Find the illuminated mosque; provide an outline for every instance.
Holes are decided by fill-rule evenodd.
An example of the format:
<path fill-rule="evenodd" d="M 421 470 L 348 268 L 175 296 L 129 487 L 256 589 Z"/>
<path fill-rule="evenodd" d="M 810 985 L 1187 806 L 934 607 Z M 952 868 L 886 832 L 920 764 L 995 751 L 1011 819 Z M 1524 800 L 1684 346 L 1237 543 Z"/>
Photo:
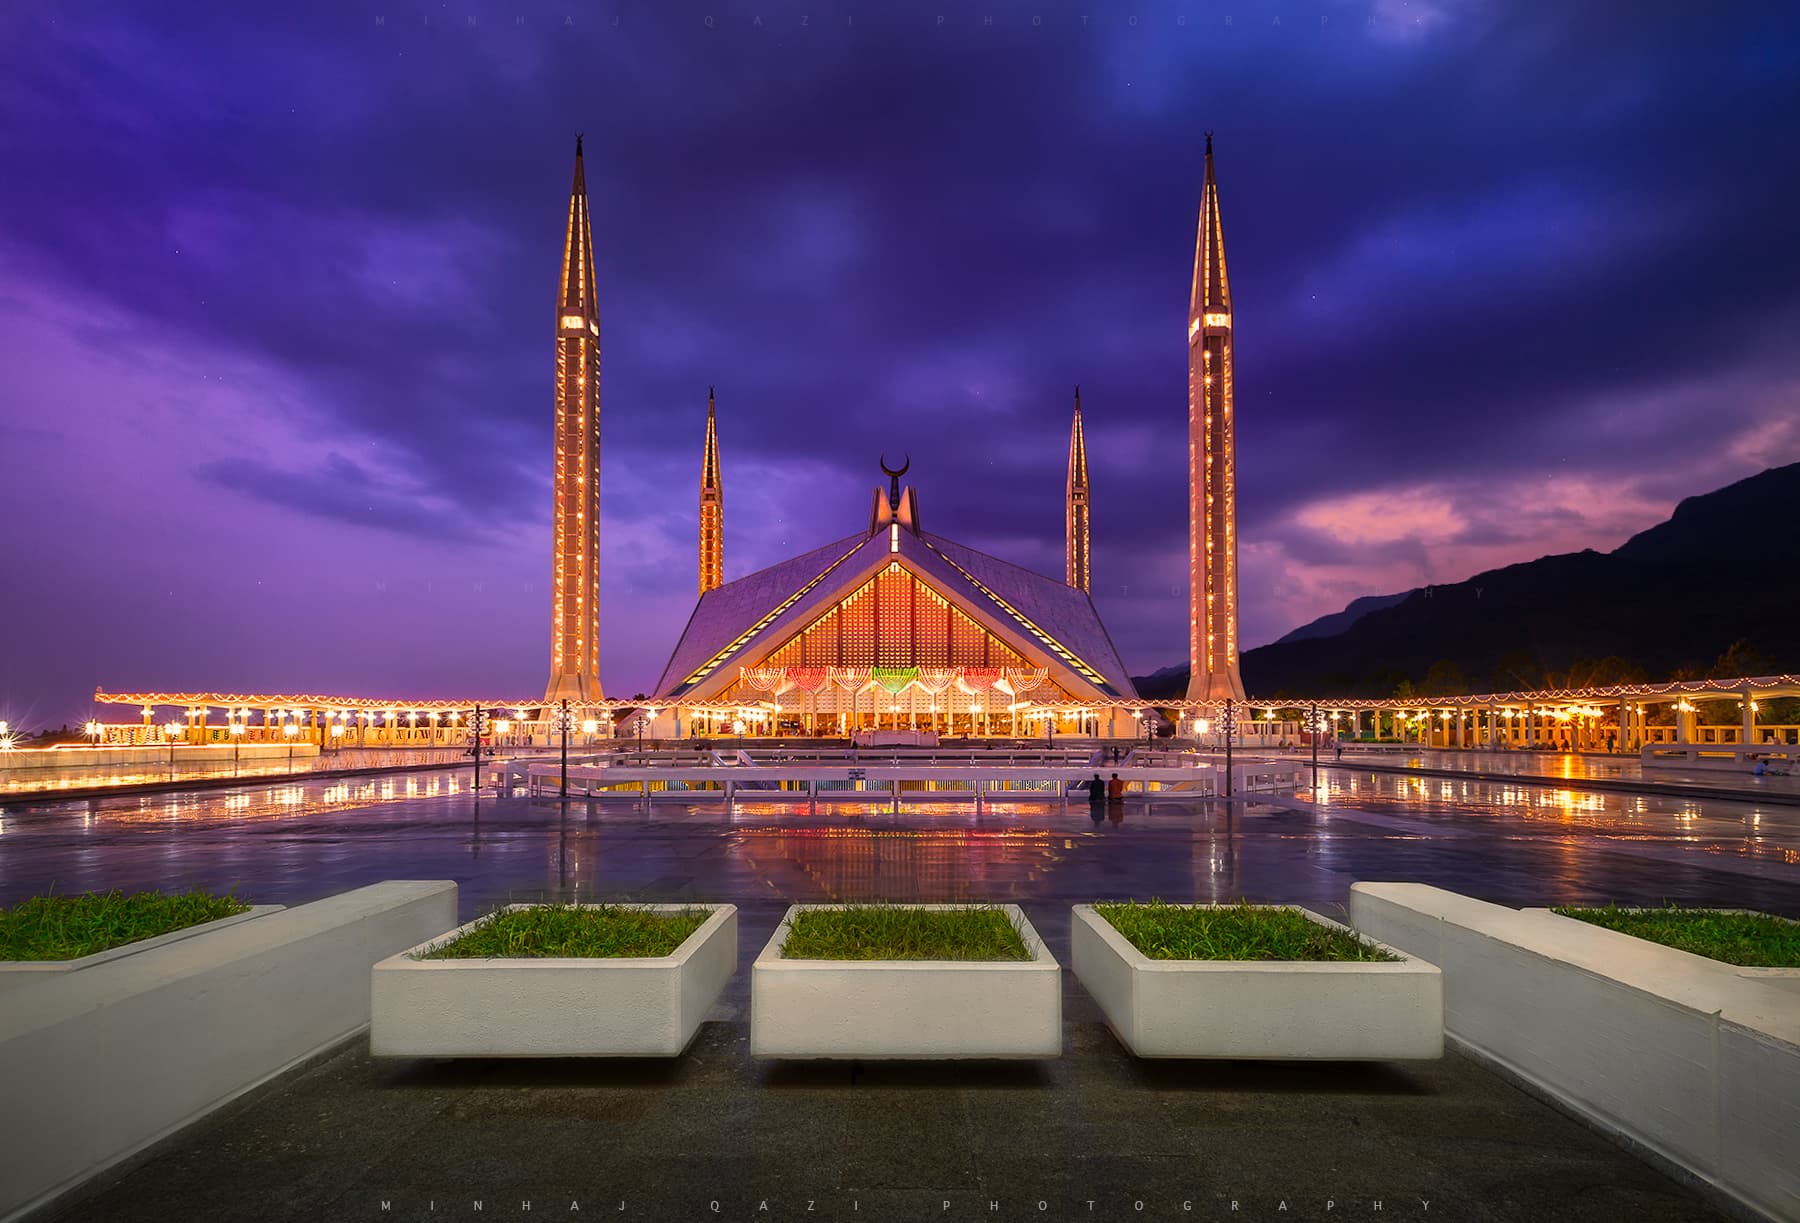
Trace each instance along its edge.
<path fill-rule="evenodd" d="M 605 697 L 600 680 L 601 333 L 588 196 L 578 136 L 555 315 L 553 566 L 549 679 L 542 699 L 393 701 L 358 697 L 190 693 L 96 694 L 98 701 L 143 705 L 143 740 L 225 741 L 226 732 L 256 741 L 268 739 L 431 744 L 456 741 L 473 710 L 492 710 L 496 728 L 513 743 L 550 742 L 555 715 L 588 737 L 614 732 L 625 715 L 654 739 L 717 733 L 844 735 L 861 732 L 973 735 L 1077 734 L 1134 737 L 1151 703 L 1140 699 L 1091 599 L 1090 488 L 1079 388 L 1075 391 L 1065 491 L 1066 564 L 1059 581 L 925 530 L 918 489 L 901 483 L 911 466 L 880 464 L 887 483 L 874 489 L 868 522 L 842 538 L 732 581 L 723 580 L 723 489 L 714 397 L 709 391 L 699 496 L 698 600 L 650 697 L 628 701 Z M 1238 671 L 1237 540 L 1230 296 L 1209 134 L 1187 328 L 1189 359 L 1189 709 L 1245 697 Z M 187 725 L 152 723 L 155 707 L 187 708 Z M 212 708 L 224 711 L 224 726 L 207 722 Z"/>
<path fill-rule="evenodd" d="M 1078 387 L 1075 393 L 1065 492 L 1066 571 L 1060 582 L 927 531 L 917 488 L 901 483 L 911 464 L 881 465 L 888 486 L 875 488 L 866 526 L 843 538 L 729 582 L 723 580 L 723 492 L 714 395 L 709 391 L 699 496 L 698 601 L 650 698 L 658 737 L 736 729 L 749 717 L 764 732 L 839 736 L 864 729 L 975 735 L 1029 732 L 1132 735 L 1137 692 L 1091 600 L 1090 502 L 1087 452 Z M 1189 320 L 1191 700 L 1213 702 L 1245 697 L 1237 666 L 1237 582 L 1230 300 L 1209 135 Z M 599 324 L 594 299 L 593 244 L 578 140 L 558 315 L 555 588 L 550 699 L 597 697 L 597 534 Z"/>

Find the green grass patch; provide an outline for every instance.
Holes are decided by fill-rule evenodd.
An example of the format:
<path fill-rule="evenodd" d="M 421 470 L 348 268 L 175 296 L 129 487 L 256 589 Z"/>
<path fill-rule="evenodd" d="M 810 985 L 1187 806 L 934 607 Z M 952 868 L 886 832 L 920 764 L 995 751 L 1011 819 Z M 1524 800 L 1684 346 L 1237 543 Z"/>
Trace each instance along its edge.
<path fill-rule="evenodd" d="M 669 956 L 713 914 L 710 910 L 685 910 L 675 913 L 657 913 L 638 906 L 618 905 L 581 906 L 560 903 L 539 905 L 495 913 L 466 934 L 421 956 L 425 959 L 509 958 L 642 958 Z"/>
<path fill-rule="evenodd" d="M 872 905 L 833 910 L 803 910 L 793 919 L 781 953 L 783 959 L 860 960 L 1026 961 L 1031 956 L 1006 912 L 991 907 L 930 910 L 900 906 Z"/>
<path fill-rule="evenodd" d="M 1146 957 L 1162 960 L 1256 961 L 1393 961 L 1399 959 L 1349 932 L 1318 924 L 1296 910 L 1260 908 L 1246 903 L 1215 908 L 1184 906 L 1153 900 L 1147 903 L 1134 901 L 1095 904 L 1095 910 Z"/>
<path fill-rule="evenodd" d="M 1800 924 L 1772 916 L 1670 906 L 1658 909 L 1629 909 L 1611 905 L 1599 908 L 1559 906 L 1553 912 L 1736 966 L 1800 968 Z"/>
<path fill-rule="evenodd" d="M 0 961 L 55 961 L 76 959 L 246 911 L 251 905 L 229 894 L 218 895 L 199 889 L 177 894 L 149 891 L 127 894 L 122 891 L 30 898 L 0 912 Z"/>

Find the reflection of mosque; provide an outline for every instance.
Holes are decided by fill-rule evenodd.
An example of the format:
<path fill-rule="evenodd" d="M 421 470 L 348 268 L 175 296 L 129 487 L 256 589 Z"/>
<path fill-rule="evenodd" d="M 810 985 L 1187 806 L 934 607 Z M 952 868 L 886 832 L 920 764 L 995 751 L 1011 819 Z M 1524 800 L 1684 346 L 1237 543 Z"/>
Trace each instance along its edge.
<path fill-rule="evenodd" d="M 752 873 L 773 887 L 777 895 L 796 901 L 938 900 L 1001 899 L 1035 887 L 1063 857 L 1064 834 L 1047 829 L 973 829 L 911 830 L 840 827 L 793 828 L 749 827 L 738 830 L 734 847 Z"/>

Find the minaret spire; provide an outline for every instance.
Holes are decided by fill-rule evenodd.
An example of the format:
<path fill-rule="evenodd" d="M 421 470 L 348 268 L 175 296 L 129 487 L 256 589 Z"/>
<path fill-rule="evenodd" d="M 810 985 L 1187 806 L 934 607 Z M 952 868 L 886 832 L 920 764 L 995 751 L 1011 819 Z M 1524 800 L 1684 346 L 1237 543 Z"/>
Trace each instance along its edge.
<path fill-rule="evenodd" d="M 702 595 L 722 584 L 722 490 L 717 443 L 714 389 L 709 385 L 702 475 L 700 484 L 699 529 L 698 593 Z"/>
<path fill-rule="evenodd" d="M 603 699 L 598 669 L 600 424 L 599 420 L 600 337 L 591 227 L 582 153 L 582 137 L 578 135 L 556 312 L 555 449 L 552 659 L 545 700 L 591 704 Z"/>
<path fill-rule="evenodd" d="M 1210 131 L 1206 138 L 1203 191 L 1199 218 L 1189 316 L 1189 403 L 1190 681 L 1187 696 L 1190 701 L 1220 702 L 1246 699 L 1239 668 L 1234 392 L 1233 387 L 1233 322 Z"/>
<path fill-rule="evenodd" d="M 1089 482 L 1079 388 L 1077 384 L 1075 391 L 1073 420 L 1070 440 L 1066 494 L 1066 584 L 1087 593 L 1091 591 Z"/>

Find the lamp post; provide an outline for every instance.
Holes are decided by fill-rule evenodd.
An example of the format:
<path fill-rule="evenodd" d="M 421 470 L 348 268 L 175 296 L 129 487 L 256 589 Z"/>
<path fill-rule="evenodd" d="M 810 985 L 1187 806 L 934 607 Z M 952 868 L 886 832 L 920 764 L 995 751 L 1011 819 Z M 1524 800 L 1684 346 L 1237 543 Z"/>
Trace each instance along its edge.
<path fill-rule="evenodd" d="M 559 798 L 566 803 L 568 793 L 567 780 L 568 758 L 568 742 L 574 721 L 567 698 L 562 698 L 555 719 L 555 725 L 561 741 L 561 765 Z"/>
<path fill-rule="evenodd" d="M 1227 698 L 1219 723 L 1220 729 L 1225 741 L 1226 797 L 1233 797 L 1233 771 L 1232 766 L 1233 740 L 1237 727 L 1235 698 Z"/>
<path fill-rule="evenodd" d="M 233 746 L 233 775 L 237 777 L 239 770 L 239 754 L 242 735 L 246 732 L 243 720 L 233 719 L 228 722 L 228 730 Z"/>
<path fill-rule="evenodd" d="M 474 775 L 473 788 L 478 801 L 480 786 L 480 768 L 482 737 L 486 731 L 488 722 L 488 712 L 479 705 L 471 709 L 469 720 L 469 731 L 472 743 L 472 752 L 474 763 Z"/>
<path fill-rule="evenodd" d="M 1316 701 L 1310 706 L 1306 725 L 1309 735 L 1311 750 L 1312 786 L 1316 800 L 1317 790 L 1318 741 L 1322 725 L 1317 704 Z"/>

